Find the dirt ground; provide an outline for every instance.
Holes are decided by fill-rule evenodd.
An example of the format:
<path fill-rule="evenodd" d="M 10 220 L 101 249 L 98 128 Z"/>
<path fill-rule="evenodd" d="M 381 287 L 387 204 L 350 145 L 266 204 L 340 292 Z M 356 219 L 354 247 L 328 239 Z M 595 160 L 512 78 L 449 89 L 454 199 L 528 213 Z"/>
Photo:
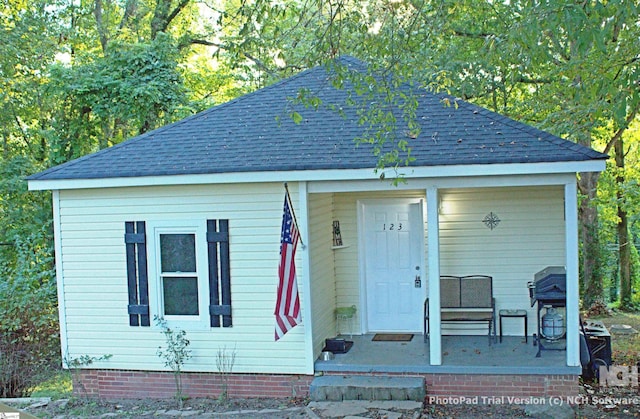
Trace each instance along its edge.
<path fill-rule="evenodd" d="M 185 401 L 182 408 L 178 409 L 175 400 L 127 400 L 105 401 L 92 399 L 73 398 L 51 401 L 45 405 L 19 406 L 29 413 L 40 418 L 102 418 L 175 417 L 208 418 L 317 418 L 340 417 L 323 410 L 305 399 L 237 399 L 233 398 L 223 401 L 212 399 L 190 399 Z M 379 419 L 386 418 L 408 419 L 427 418 L 454 418 L 458 419 L 486 417 L 495 418 L 515 418 L 550 417 L 547 413 L 525 405 L 512 404 L 508 399 L 494 400 L 492 404 L 463 403 L 455 405 L 424 404 L 421 408 L 410 410 L 372 408 L 356 416 Z M 572 411 L 565 406 L 552 408 L 554 414 L 563 412 L 562 417 L 572 417 L 589 419 L 602 418 L 640 418 L 640 394 L 637 388 L 600 388 L 583 384 L 580 397 L 576 399 L 580 404 L 572 406 Z"/>

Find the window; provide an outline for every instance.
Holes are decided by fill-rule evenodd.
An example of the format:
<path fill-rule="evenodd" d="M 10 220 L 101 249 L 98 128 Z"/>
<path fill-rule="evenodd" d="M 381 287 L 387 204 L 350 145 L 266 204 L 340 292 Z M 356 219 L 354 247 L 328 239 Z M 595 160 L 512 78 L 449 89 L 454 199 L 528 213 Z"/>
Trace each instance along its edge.
<path fill-rule="evenodd" d="M 198 290 L 198 280 L 196 264 L 195 234 L 160 234 L 160 264 L 161 268 L 160 279 L 162 283 L 163 311 L 165 316 L 184 315 L 199 315 Z"/>
<path fill-rule="evenodd" d="M 196 221 L 191 222 L 186 221 L 148 222 L 149 230 L 153 235 L 153 241 L 149 247 L 149 268 L 150 310 L 153 315 L 164 317 L 168 322 L 184 327 L 205 327 L 208 319 L 208 297 L 209 293 L 207 269 L 206 234 L 204 220 L 200 223 Z"/>
<path fill-rule="evenodd" d="M 209 219 L 200 221 L 136 222 L 125 222 L 125 232 L 129 325 L 134 326 L 150 326 L 150 319 L 155 315 L 163 317 L 171 323 L 177 323 L 182 327 L 232 327 L 231 288 L 229 253 L 229 221 Z"/>

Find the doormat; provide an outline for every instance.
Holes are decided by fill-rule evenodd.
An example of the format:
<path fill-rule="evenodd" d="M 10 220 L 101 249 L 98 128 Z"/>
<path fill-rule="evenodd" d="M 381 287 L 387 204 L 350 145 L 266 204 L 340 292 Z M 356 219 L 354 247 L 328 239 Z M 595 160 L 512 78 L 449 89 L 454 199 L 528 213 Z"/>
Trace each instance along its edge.
<path fill-rule="evenodd" d="M 414 335 L 412 334 L 396 334 L 384 333 L 374 334 L 372 341 L 385 341 L 402 342 L 406 342 L 411 341 Z"/>

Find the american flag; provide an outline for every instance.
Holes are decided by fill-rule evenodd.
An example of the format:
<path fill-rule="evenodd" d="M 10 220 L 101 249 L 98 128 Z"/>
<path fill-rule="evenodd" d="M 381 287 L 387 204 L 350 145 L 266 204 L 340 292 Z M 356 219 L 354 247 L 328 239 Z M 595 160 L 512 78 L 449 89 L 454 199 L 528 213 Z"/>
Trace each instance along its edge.
<path fill-rule="evenodd" d="M 275 341 L 279 340 L 287 332 L 301 322 L 300 303 L 298 292 L 295 265 L 295 255 L 297 244 L 299 240 L 299 232 L 289 204 L 288 192 L 285 196 L 281 236 L 279 275 L 279 281 L 277 293 L 277 299 L 275 311 Z"/>

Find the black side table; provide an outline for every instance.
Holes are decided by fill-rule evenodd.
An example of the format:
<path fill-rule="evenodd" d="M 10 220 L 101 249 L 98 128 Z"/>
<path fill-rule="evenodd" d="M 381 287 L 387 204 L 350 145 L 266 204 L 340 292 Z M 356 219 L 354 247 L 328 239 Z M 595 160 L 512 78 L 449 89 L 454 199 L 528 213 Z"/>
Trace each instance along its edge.
<path fill-rule="evenodd" d="M 528 342 L 528 332 L 527 327 L 528 319 L 528 315 L 526 310 L 518 309 L 515 310 L 511 309 L 500 309 L 499 312 L 500 337 L 500 342 L 502 342 L 503 332 L 502 321 L 503 317 L 512 318 L 524 318 L 524 332 L 525 342 Z"/>

